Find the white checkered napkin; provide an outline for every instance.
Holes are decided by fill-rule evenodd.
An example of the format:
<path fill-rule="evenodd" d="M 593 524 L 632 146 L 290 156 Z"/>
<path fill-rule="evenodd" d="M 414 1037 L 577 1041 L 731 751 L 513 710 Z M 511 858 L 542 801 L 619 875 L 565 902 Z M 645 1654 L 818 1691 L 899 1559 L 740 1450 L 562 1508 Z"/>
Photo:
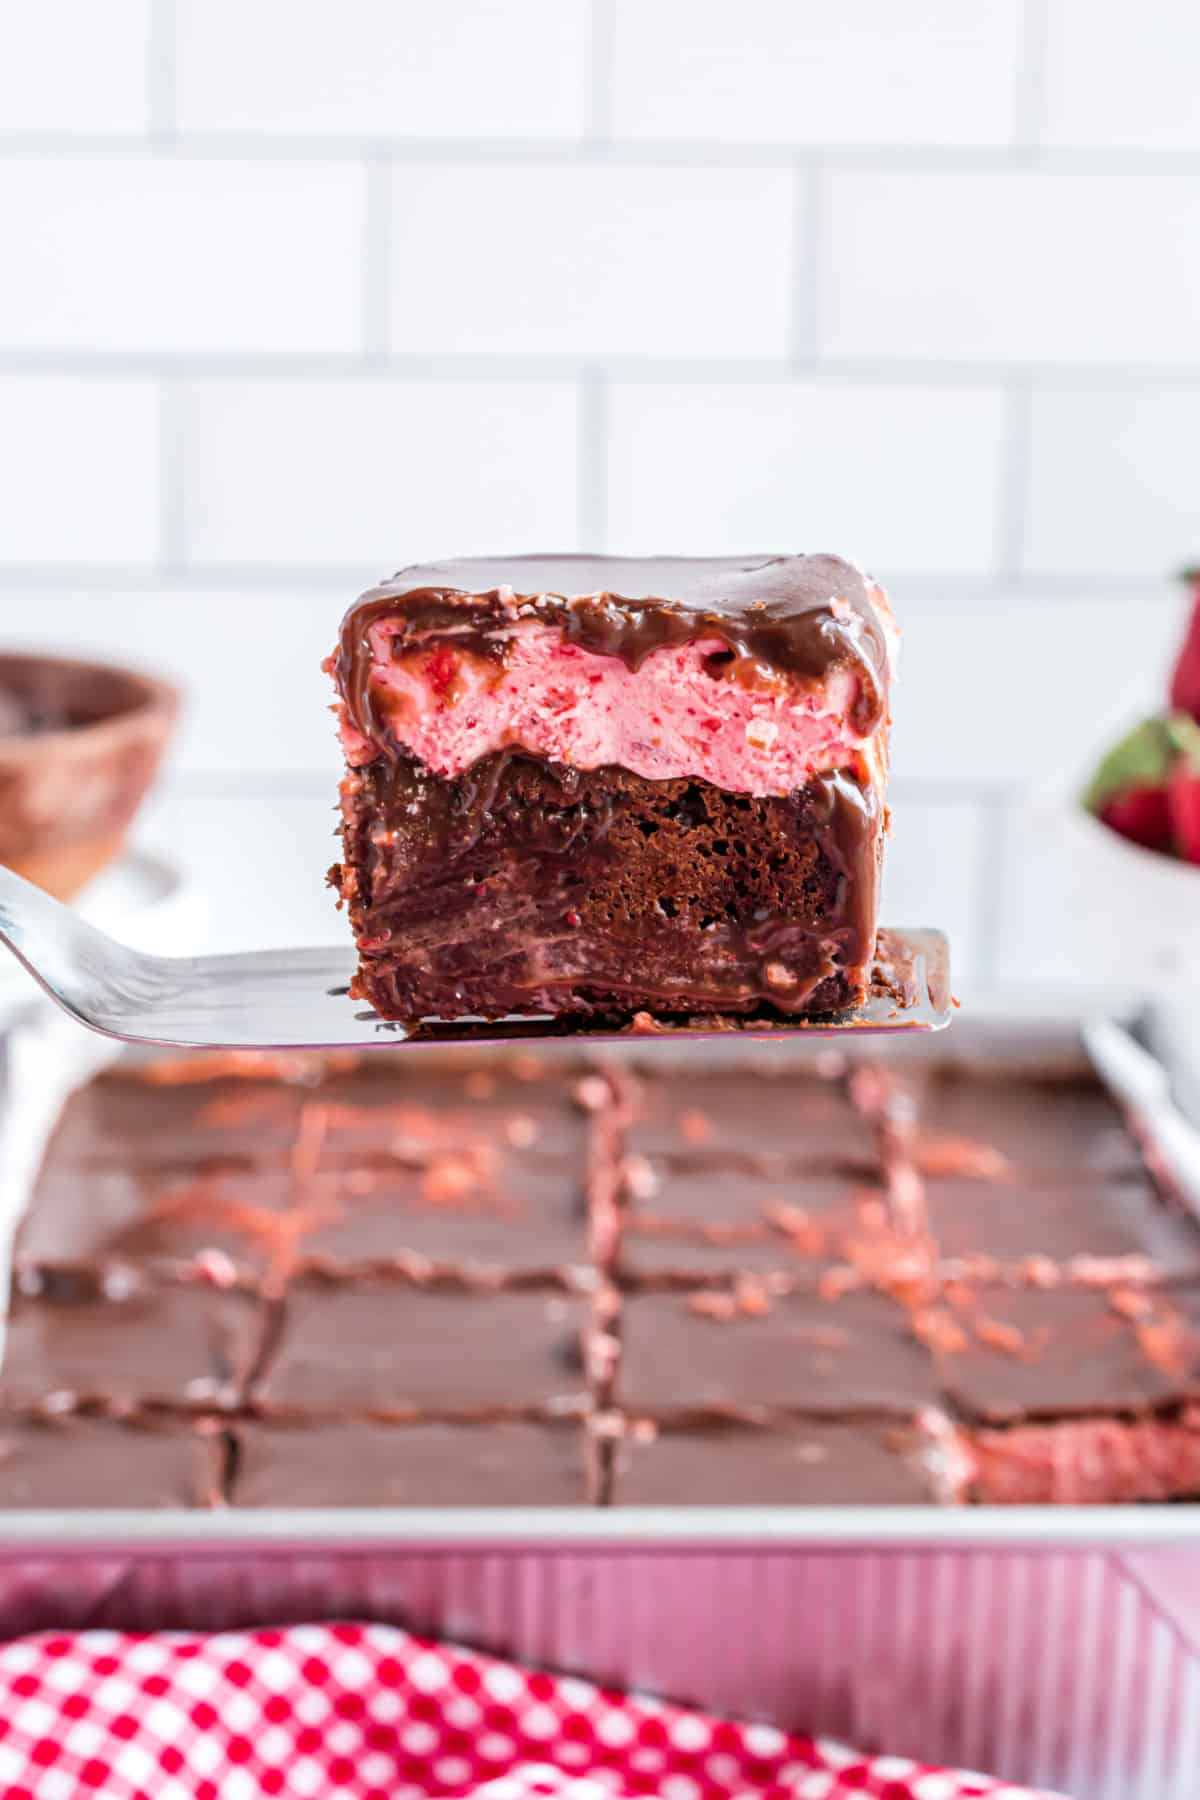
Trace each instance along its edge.
<path fill-rule="evenodd" d="M 801 1738 L 518 1667 L 382 1626 L 349 1624 L 214 1635 L 86 1633 L 24 1639 L 0 1648 L 0 1792 L 9 1800 L 75 1800 L 92 1793 L 110 1800 L 247 1800 L 278 1794 L 292 1800 L 467 1800 L 651 1800 L 995 1800 L 1036 1800 L 1035 1796 L 979 1776 L 932 1768 L 894 1757 L 865 1758 L 841 1745 Z"/>

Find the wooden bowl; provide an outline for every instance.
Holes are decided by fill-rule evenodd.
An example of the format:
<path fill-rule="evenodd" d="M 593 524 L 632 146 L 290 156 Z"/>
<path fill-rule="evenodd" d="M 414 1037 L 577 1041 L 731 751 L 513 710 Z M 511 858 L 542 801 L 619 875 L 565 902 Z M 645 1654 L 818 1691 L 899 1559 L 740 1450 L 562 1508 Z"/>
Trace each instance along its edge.
<path fill-rule="evenodd" d="M 166 682 L 123 668 L 32 654 L 0 654 L 0 861 L 60 898 L 69 899 L 122 851 L 129 827 L 160 765 L 178 712 L 179 693 Z"/>

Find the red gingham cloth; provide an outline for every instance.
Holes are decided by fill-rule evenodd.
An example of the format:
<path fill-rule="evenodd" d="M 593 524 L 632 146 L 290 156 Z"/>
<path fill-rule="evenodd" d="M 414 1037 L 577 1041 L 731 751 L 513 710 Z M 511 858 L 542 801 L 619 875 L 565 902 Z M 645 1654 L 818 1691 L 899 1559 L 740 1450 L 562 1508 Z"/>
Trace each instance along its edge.
<path fill-rule="evenodd" d="M 791 1737 L 766 1726 L 735 1723 L 646 1698 L 601 1690 L 581 1680 L 539 1673 L 383 1626 L 348 1624 L 213 1635 L 88 1633 L 28 1638 L 0 1647 L 0 1791 L 7 1800 L 73 1800 L 92 1791 L 110 1800 L 246 1800 L 278 1795 L 310 1800 L 417 1800 L 474 1796 L 481 1800 L 643 1800 L 982 1800 L 1034 1800 L 1029 1791 L 888 1756 L 867 1758 L 828 1741 Z"/>

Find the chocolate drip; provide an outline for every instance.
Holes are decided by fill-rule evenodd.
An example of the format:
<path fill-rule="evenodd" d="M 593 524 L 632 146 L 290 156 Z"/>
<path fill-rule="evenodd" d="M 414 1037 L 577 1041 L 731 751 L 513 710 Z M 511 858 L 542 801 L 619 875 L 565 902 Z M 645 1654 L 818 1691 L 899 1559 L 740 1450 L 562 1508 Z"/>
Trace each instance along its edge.
<path fill-rule="evenodd" d="M 848 669 L 858 678 L 853 727 L 864 735 L 878 727 L 886 715 L 888 652 L 867 581 L 859 570 L 835 557 L 817 555 L 744 559 L 679 559 L 631 562 L 613 558 L 527 558 L 470 561 L 410 568 L 365 594 L 345 617 L 333 669 L 352 724 L 386 749 L 390 741 L 385 719 L 373 704 L 371 630 L 385 618 L 395 621 L 397 655 L 410 643 L 426 651 L 440 644 L 502 666 L 513 629 L 528 621 L 560 627 L 567 641 L 596 654 L 618 658 L 634 671 L 655 650 L 715 637 L 728 647 L 729 660 L 711 667 L 712 676 L 758 687 L 782 677 L 819 688 L 836 669 Z M 623 577 L 650 593 L 625 594 L 617 588 Z"/>

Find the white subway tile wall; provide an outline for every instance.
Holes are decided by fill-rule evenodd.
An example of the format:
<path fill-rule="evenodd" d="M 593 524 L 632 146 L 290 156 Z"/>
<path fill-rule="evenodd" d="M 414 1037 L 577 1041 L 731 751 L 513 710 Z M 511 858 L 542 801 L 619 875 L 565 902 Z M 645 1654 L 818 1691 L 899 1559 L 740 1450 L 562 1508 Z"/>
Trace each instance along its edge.
<path fill-rule="evenodd" d="M 498 543 L 574 542 L 578 536 L 580 405 L 578 383 L 563 379 L 411 379 L 386 375 L 248 380 L 190 379 L 179 384 L 177 417 L 183 560 L 198 569 L 248 567 L 385 571 L 398 560 L 445 554 L 447 545 L 485 554 Z"/>
<path fill-rule="evenodd" d="M 786 359 L 793 346 L 805 196 L 798 172 L 786 166 L 735 168 L 585 161 L 538 163 L 492 158 L 486 162 L 406 163 L 391 171 L 389 348 L 396 353 L 594 357 L 755 356 Z"/>
<path fill-rule="evenodd" d="M 835 170 L 825 178 L 818 315 L 824 327 L 823 348 L 833 358 L 945 359 L 1041 369 L 1055 364 L 1185 366 L 1195 354 L 1200 318 L 1200 184 L 1194 174 L 1162 173 L 1152 166 L 1127 172 L 1110 168 Z"/>
<path fill-rule="evenodd" d="M 151 120 L 147 74 L 149 10 L 154 0 L 61 0 L 39 0 L 37 6 L 7 6 L 0 10 L 0 130 L 39 133 L 144 133 Z"/>
<path fill-rule="evenodd" d="M 1111 576 L 1136 576 L 1153 557 L 1176 569 L 1196 559 L 1200 505 L 1200 447 L 1196 439 L 1200 415 L 1200 381 L 1194 379 L 1153 386 L 1063 388 L 1047 383 L 1031 396 L 1028 450 L 1028 501 L 1025 565 L 1032 575 L 1068 576 L 1083 569 Z"/>
<path fill-rule="evenodd" d="M 351 163 L 101 152 L 0 157 L 0 239 L 8 248 L 0 297 L 0 351 L 137 356 L 361 351 L 363 339 L 362 267 L 365 172 Z"/>
<path fill-rule="evenodd" d="M 150 376 L 80 376 L 0 372 L 0 564 L 33 566 L 61 561 L 135 568 L 154 565 L 162 553 L 162 396 Z M 0 604 L 11 604 L 8 594 L 0 589 Z"/>
<path fill-rule="evenodd" d="M 606 477 L 608 525 L 613 541 L 635 551 L 655 551 L 670 543 L 687 544 L 697 552 L 731 552 L 777 542 L 781 520 L 790 518 L 792 542 L 837 545 L 843 553 L 890 575 L 992 576 L 999 560 L 1007 397 L 1001 387 L 836 382 L 820 379 L 742 383 L 614 382 L 609 390 Z"/>
<path fill-rule="evenodd" d="M 297 941 L 338 931 L 324 888 L 337 762 L 320 662 L 355 591 L 400 562 L 459 550 L 838 548 L 889 583 L 904 630 L 887 909 L 898 922 L 943 922 L 953 933 L 961 988 L 1096 988 L 1139 901 L 1107 882 L 1089 916 L 1079 840 L 1062 830 L 1062 798 L 1109 726 L 1155 704 L 1182 616 L 1170 569 L 1200 557 L 1200 112 L 1194 100 L 1200 24 L 1191 0 L 1143 0 L 1134 29 L 1116 0 L 740 0 L 345 0 L 335 8 L 310 0 L 44 0 L 0 17 L 0 538 L 0 641 L 127 657 L 176 676 L 191 698 L 169 775 L 141 828 L 210 890 L 214 944 Z"/>
<path fill-rule="evenodd" d="M 832 7 L 773 0 L 614 0 L 612 125 L 619 136 L 650 141 L 791 144 L 809 146 L 1005 146 L 1012 143 L 1016 124 L 1022 0 L 925 0 L 917 7 L 892 0 L 846 0 Z"/>
<path fill-rule="evenodd" d="M 177 0 L 175 87 L 178 129 L 185 133 L 321 136 L 348 140 L 446 138 L 558 139 L 580 137 L 584 127 L 590 21 L 587 0 L 422 0 L 397 7 L 396 0 L 338 0 L 336 7 L 305 0 Z"/>
<path fill-rule="evenodd" d="M 1200 62 L 1200 10 L 1179 0 L 1141 0 L 1135 20 L 1120 0 L 1049 0 L 1044 75 L 1045 143 L 1070 148 L 1200 149 L 1200 108 L 1197 104 L 1197 67 Z"/>

